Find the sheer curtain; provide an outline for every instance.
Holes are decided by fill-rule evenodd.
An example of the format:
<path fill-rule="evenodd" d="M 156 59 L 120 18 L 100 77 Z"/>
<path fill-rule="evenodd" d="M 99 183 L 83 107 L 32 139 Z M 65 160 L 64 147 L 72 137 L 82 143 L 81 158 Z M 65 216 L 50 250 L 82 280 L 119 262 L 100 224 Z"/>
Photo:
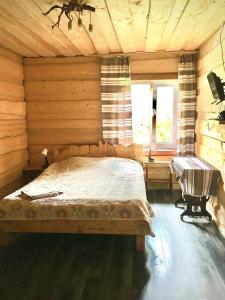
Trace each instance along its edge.
<path fill-rule="evenodd" d="M 195 134 L 196 110 L 196 96 L 197 92 L 196 87 L 196 55 L 181 55 L 179 61 L 178 71 L 179 93 L 178 108 L 177 131 L 177 152 L 179 156 L 195 156 Z"/>
<path fill-rule="evenodd" d="M 101 89 L 102 111 L 103 141 L 113 144 L 120 144 L 127 145 L 132 143 L 132 116 L 131 93 L 131 78 L 130 67 L 128 57 L 124 56 L 118 56 L 114 57 L 104 58 L 103 57 L 101 67 Z"/>

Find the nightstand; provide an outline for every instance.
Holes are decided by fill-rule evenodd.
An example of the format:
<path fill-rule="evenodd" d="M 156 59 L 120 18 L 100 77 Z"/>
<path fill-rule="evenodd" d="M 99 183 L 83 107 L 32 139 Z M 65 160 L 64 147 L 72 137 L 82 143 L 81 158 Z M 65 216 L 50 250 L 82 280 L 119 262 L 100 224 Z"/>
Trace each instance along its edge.
<path fill-rule="evenodd" d="M 40 166 L 29 166 L 23 169 L 23 177 L 25 181 L 26 184 L 33 180 L 41 174 L 44 170 L 44 168 Z"/>
<path fill-rule="evenodd" d="M 157 161 L 157 160 L 153 162 L 144 161 L 144 165 L 146 174 L 146 187 L 148 190 L 148 182 L 151 186 L 152 183 L 152 185 L 160 183 L 161 184 L 165 184 L 169 185 L 169 189 L 171 190 L 173 189 L 172 180 L 172 175 L 170 171 L 169 165 L 169 161 Z"/>

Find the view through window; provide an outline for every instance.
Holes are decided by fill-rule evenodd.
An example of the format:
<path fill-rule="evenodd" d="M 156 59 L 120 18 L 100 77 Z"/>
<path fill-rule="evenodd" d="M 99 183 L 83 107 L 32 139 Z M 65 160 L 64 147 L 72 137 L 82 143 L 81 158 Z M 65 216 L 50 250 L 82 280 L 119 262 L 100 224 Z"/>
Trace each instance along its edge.
<path fill-rule="evenodd" d="M 166 149 L 175 149 L 176 145 L 176 109 L 177 87 L 177 82 L 174 80 L 172 81 L 137 82 L 132 83 L 131 89 L 132 103 L 132 115 L 133 137 L 134 143 L 140 143 L 144 145 L 147 150 L 150 147 L 155 150 Z"/>

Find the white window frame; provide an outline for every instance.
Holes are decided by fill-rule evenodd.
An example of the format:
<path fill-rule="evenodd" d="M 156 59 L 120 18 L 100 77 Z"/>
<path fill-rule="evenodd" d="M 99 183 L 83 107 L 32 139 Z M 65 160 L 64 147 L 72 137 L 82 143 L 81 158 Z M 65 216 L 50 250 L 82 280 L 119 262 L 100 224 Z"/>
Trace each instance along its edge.
<path fill-rule="evenodd" d="M 156 130 L 153 130 L 153 124 L 150 124 L 149 139 L 149 144 L 152 150 L 158 151 L 163 150 L 175 150 L 176 148 L 176 141 L 177 123 L 176 118 L 177 120 L 176 113 L 177 109 L 178 89 L 178 81 L 175 79 L 172 80 L 132 80 L 132 84 L 147 84 L 149 85 L 151 98 L 149 101 L 150 108 L 152 108 L 153 104 L 153 93 L 158 90 L 156 89 L 159 87 L 168 86 L 172 86 L 174 87 L 174 91 L 173 112 L 173 123 L 172 125 L 173 139 L 172 143 L 156 143 Z"/>
<path fill-rule="evenodd" d="M 172 130 L 173 136 L 172 143 L 156 143 L 156 130 L 152 130 L 152 149 L 155 150 L 172 150 L 176 149 L 177 131 L 177 118 L 176 114 L 177 108 L 178 85 L 178 84 L 177 80 L 164 80 L 166 81 L 160 80 L 154 80 L 156 81 L 151 81 L 153 92 L 157 92 L 157 88 L 159 87 L 172 86 L 174 89 L 173 109 L 173 117 Z"/>

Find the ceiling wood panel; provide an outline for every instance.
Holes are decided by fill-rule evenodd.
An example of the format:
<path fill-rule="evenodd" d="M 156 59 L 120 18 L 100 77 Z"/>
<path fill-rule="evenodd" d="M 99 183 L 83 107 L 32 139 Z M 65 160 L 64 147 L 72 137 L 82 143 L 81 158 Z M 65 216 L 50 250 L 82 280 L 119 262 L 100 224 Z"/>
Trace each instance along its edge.
<path fill-rule="evenodd" d="M 221 31 L 221 27 L 210 39 L 209 38 L 205 44 L 204 42 L 204 47 L 205 48 L 201 49 L 200 58 L 204 56 L 210 52 L 215 48 L 219 46 L 220 36 L 223 43 L 225 40 L 225 31 L 224 29 L 222 33 Z"/>
<path fill-rule="evenodd" d="M 147 27 L 149 16 L 150 1 L 148 0 L 143 0 L 139 1 L 135 0 L 129 0 L 129 4 L 132 15 L 133 23 L 133 30 L 134 38 L 136 49 L 136 51 L 144 52 L 145 50 L 146 37 L 147 31 Z"/>
<path fill-rule="evenodd" d="M 6 48 L 22 56 L 35 57 L 39 56 L 38 55 L 37 53 L 29 49 L 29 46 L 25 46 L 22 41 L 18 39 L 10 33 L 1 28 L 0 29 L 0 44 L 4 46 Z"/>
<path fill-rule="evenodd" d="M 106 1 L 110 16 L 112 20 L 116 33 L 118 39 L 121 46 L 122 52 L 127 53 L 136 51 L 136 47 L 134 39 L 134 25 L 130 9 L 129 8 L 129 1 L 127 0 L 108 0 Z"/>
<path fill-rule="evenodd" d="M 216 0 L 218 1 L 214 1 L 208 10 L 203 16 L 201 22 L 198 24 L 197 29 L 198 27 L 197 34 L 194 28 L 192 34 L 189 38 L 192 42 L 191 44 L 188 44 L 188 39 L 186 41 L 185 46 L 184 44 L 185 49 L 189 50 L 191 46 L 197 48 L 199 44 L 201 44 L 208 39 L 209 35 L 209 30 L 210 28 L 210 32 L 215 32 L 220 26 L 221 28 L 221 22 L 225 21 L 225 0 Z"/>
<path fill-rule="evenodd" d="M 211 1 L 208 6 L 206 11 L 203 12 L 201 16 L 199 21 L 195 28 L 192 29 L 192 31 L 186 39 L 182 47 L 188 49 L 189 49 L 190 46 L 188 40 L 192 40 L 192 45 L 198 45 L 199 41 L 200 40 L 204 40 L 207 35 L 207 33 L 204 34 L 205 30 L 208 26 L 212 29 L 213 28 L 217 29 L 220 25 L 221 24 L 221 20 L 225 19 L 224 13 L 225 13 L 224 9 L 225 5 L 225 0 L 224 1 L 218 0 L 214 1 Z M 218 18 L 218 14 L 221 10 L 223 12 L 223 16 L 222 18 Z M 212 21 L 215 25 L 213 27 Z M 196 34 L 196 27 L 197 29 L 197 33 L 199 34 Z"/>
<path fill-rule="evenodd" d="M 172 37 L 168 46 L 167 49 L 172 51 L 176 49 L 178 43 L 181 47 L 183 47 L 184 42 L 188 39 L 192 31 L 195 29 L 196 34 L 198 34 L 198 25 L 201 19 L 203 14 L 206 12 L 212 1 L 213 0 L 190 0 L 187 5 L 185 10 L 184 11 L 182 16 L 179 21 L 175 31 Z M 191 26 L 187 25 L 191 22 Z"/>
<path fill-rule="evenodd" d="M 0 1 L 0 8 L 4 8 L 5 10 L 13 15 L 15 19 L 23 23 L 23 25 L 29 28 L 33 31 L 48 43 L 55 49 L 56 55 L 73 55 L 73 50 L 67 48 L 67 42 L 64 43 L 65 37 L 62 33 L 60 29 L 55 28 L 54 33 L 51 28 L 52 22 L 48 17 L 44 17 L 41 10 L 37 7 L 33 1 L 29 0 L 23 2 L 22 0 L 8 0 L 6 1 Z M 23 56 L 28 56 L 27 54 Z"/>
<path fill-rule="evenodd" d="M 160 41 L 157 50 L 166 50 L 172 36 L 176 29 L 176 27 L 182 17 L 184 11 L 186 7 L 189 0 L 178 0 L 180 1 L 175 1 L 173 8 L 171 12 L 170 17 L 166 25 Z"/>
<path fill-rule="evenodd" d="M 26 45 L 29 45 L 29 48 L 35 53 L 41 56 L 48 56 L 55 55 L 55 54 L 51 47 L 42 39 L 32 31 L 21 23 L 14 19 L 13 23 L 10 21 L 13 19 L 13 15 L 9 14 L 2 9 L 1 8 L 0 27 L 10 34 L 12 33 L 14 36 Z"/>
<path fill-rule="evenodd" d="M 108 47 L 110 53 L 117 52 L 122 52 L 121 47 L 116 34 L 114 26 L 111 20 L 111 17 L 108 10 L 105 0 L 92 0 L 91 4 L 95 7 L 96 7 L 96 15 L 100 24 L 104 24 L 104 26 L 101 25 L 102 34 L 103 34 L 107 43 Z"/>
<path fill-rule="evenodd" d="M 73 54 L 77 52 L 77 49 L 72 43 L 59 28 L 55 28 L 54 33 L 51 28 L 52 22 L 50 22 L 50 20 L 48 16 L 43 16 L 42 12 L 35 2 L 31 0 L 14 0 L 19 4 L 19 8 L 23 7 L 27 12 L 29 12 L 30 17 L 35 20 L 45 29 L 50 33 L 48 37 L 49 38 L 57 41 L 57 44 L 61 45 L 62 48 L 65 54 L 63 55 L 75 55 Z M 40 33 L 42 34 L 43 29 Z"/>
<path fill-rule="evenodd" d="M 101 54 L 105 54 L 109 53 L 109 48 L 107 42 L 103 33 L 102 32 L 102 27 L 103 27 L 99 22 L 97 17 L 96 14 L 92 14 L 92 23 L 94 28 L 93 32 L 89 33 L 90 38 L 94 46 L 95 50 L 95 52 Z M 82 19 L 83 25 L 84 23 L 83 30 L 84 31 L 88 32 L 89 21 L 90 17 L 89 18 L 89 13 L 86 13 Z"/>
<path fill-rule="evenodd" d="M 96 8 L 96 12 L 92 14 L 92 22 L 95 29 L 92 33 L 88 33 L 89 13 L 85 11 L 82 18 L 83 22 L 82 32 L 77 27 L 77 13 L 73 12 L 73 29 L 70 33 L 67 28 L 68 24 L 67 18 L 63 15 L 59 26 L 52 30 L 51 26 L 57 22 L 59 10 L 52 11 L 47 17 L 43 15 L 52 5 L 57 4 L 62 5 L 63 0 L 9 0 L 0 2 L 0 46 L 24 57 L 34 57 L 77 56 L 81 55 L 88 56 L 96 54 L 101 55 L 124 53 L 132 53 L 164 51 L 196 50 L 216 31 L 220 29 L 225 19 L 225 0 L 102 0 L 89 0 L 89 4 Z"/>
<path fill-rule="evenodd" d="M 148 20 L 148 22 L 146 40 L 145 48 L 146 52 L 155 51 L 158 49 L 158 45 L 167 23 L 168 23 L 173 7 L 175 0 L 160 0 L 162 1 L 155 0 L 151 0 L 150 9 L 150 14 Z"/>
<path fill-rule="evenodd" d="M 16 1 L 9 0 L 9 5 L 7 5 L 6 1 L 0 1 L 0 7 L 1 11 L 2 9 L 6 11 L 13 16 L 16 22 L 18 21 L 18 22 L 22 23 L 24 27 L 31 30 L 31 34 L 30 34 L 34 39 L 35 35 L 39 37 L 43 45 L 45 40 L 48 45 L 51 40 L 51 35 L 49 38 L 50 30 L 51 29 L 46 28 L 46 29 L 42 26 L 22 8 L 20 7 L 19 6 L 18 2 Z M 57 44 L 57 38 L 55 42 L 53 39 L 50 45 L 53 50 L 53 56 L 60 55 L 61 52 L 62 54 L 62 50 Z M 17 52 L 17 48 L 15 46 L 14 51 Z M 13 19 L 11 21 L 13 24 Z M 25 55 L 23 56 L 29 56 L 27 55 L 23 54 Z"/>

